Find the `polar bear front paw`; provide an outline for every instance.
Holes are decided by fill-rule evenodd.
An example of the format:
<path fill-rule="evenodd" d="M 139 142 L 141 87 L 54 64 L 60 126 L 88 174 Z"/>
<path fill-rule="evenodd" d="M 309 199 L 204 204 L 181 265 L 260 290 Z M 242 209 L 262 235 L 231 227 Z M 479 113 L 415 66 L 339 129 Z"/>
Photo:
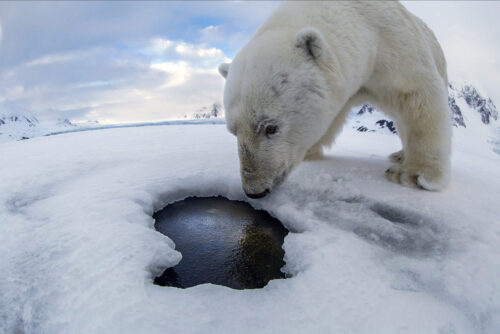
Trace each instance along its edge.
<path fill-rule="evenodd" d="M 405 158 L 405 155 L 403 150 L 402 150 L 395 152 L 390 155 L 389 156 L 390 161 L 397 163 L 403 163 Z"/>
<path fill-rule="evenodd" d="M 426 190 L 435 191 L 444 189 L 447 183 L 447 178 L 444 172 L 440 171 L 438 168 L 405 166 L 397 164 L 386 170 L 386 176 L 390 181 L 410 187 L 418 187 Z"/>

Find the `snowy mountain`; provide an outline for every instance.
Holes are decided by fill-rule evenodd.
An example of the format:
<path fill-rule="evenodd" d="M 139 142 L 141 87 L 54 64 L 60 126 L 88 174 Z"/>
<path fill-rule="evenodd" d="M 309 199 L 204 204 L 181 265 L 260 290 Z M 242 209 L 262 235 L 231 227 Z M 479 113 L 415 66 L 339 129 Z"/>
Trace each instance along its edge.
<path fill-rule="evenodd" d="M 366 105 L 361 106 L 359 110 L 355 112 L 354 117 L 351 117 L 351 126 L 361 132 L 374 132 L 383 129 L 387 129 L 391 133 L 397 133 L 395 125 L 393 121 L 388 119 L 385 115 L 375 108 L 368 104 L 364 104 Z"/>
<path fill-rule="evenodd" d="M 199 110 L 193 113 L 189 116 L 186 114 L 184 115 L 184 119 L 205 119 L 224 118 L 224 111 L 220 103 L 215 102 L 212 105 L 203 107 Z"/>
<path fill-rule="evenodd" d="M 498 112 L 495 105 L 491 99 L 480 94 L 476 88 L 469 84 L 465 84 L 458 86 L 450 84 L 448 100 L 451 116 L 452 125 L 457 128 L 467 128 L 474 125 L 477 127 L 479 123 L 485 127 L 497 127 L 500 125 L 495 122 L 498 120 Z M 365 104 L 358 110 L 353 115 L 350 120 L 351 126 L 361 132 L 383 132 L 397 134 L 394 122 L 378 110 L 369 104 Z"/>
<path fill-rule="evenodd" d="M 72 123 L 69 119 L 65 118 L 63 119 L 58 119 L 56 125 L 59 127 L 75 127 L 76 125 Z"/>
<path fill-rule="evenodd" d="M 16 140 L 21 140 L 44 135 L 52 132 L 68 130 L 77 126 L 68 119 L 64 118 L 65 119 L 47 120 L 41 121 L 30 112 L 25 110 L 10 106 L 5 106 L 3 103 L 0 107 L 0 142 Z"/>
<path fill-rule="evenodd" d="M 26 111 L 3 109 L 3 107 L 0 111 L 0 141 L 15 140 L 26 139 L 35 135 L 38 129 L 39 121 L 35 116 L 30 113 Z"/>
<path fill-rule="evenodd" d="M 449 86 L 449 106 L 453 113 L 454 126 L 457 127 L 461 126 L 463 127 L 467 127 L 463 120 L 463 114 L 462 109 L 469 110 L 480 115 L 482 123 L 486 125 L 492 124 L 493 122 L 498 120 L 498 113 L 495 105 L 491 99 L 484 97 L 471 85 L 466 84 L 459 88 L 455 88 L 451 83 Z M 459 106 L 460 104 L 457 100 L 465 101 L 466 105 Z"/>

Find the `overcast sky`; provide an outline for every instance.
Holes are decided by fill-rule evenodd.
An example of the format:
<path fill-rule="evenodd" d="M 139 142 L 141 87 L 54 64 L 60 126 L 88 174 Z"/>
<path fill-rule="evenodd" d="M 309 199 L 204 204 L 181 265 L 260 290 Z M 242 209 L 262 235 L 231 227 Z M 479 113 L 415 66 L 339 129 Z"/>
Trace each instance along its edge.
<path fill-rule="evenodd" d="M 153 2 L 8 2 L 0 1 L 0 110 L 28 110 L 40 118 L 68 118 L 73 121 L 96 120 L 105 123 L 156 121 L 180 118 L 214 102 L 221 102 L 224 81 L 217 73 L 218 63 L 230 60 L 245 43 L 259 25 L 279 3 L 275 2 L 219 1 Z M 426 22 L 436 34 L 446 54 L 451 81 L 470 81 L 500 104 L 500 63 L 500 25 L 498 21 L 500 2 L 491 1 L 423 2 L 411 1 L 404 3 L 407 8 Z"/>

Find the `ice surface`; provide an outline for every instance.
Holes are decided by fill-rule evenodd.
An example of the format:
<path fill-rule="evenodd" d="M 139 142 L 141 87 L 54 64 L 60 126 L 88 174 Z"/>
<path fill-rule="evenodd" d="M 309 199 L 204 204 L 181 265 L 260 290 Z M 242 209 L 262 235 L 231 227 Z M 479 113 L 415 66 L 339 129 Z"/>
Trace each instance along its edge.
<path fill-rule="evenodd" d="M 261 200 L 247 200 L 241 189 L 235 140 L 222 125 L 168 125 L 154 127 L 124 128 L 68 134 L 0 144 L 0 333 L 340 333 L 500 333 L 500 224 L 499 219 L 500 157 L 480 138 L 455 130 L 452 183 L 446 191 L 435 193 L 402 187 L 385 180 L 384 171 L 390 164 L 386 156 L 401 148 L 397 137 L 389 134 L 361 133 L 348 127 L 323 161 L 302 163 L 283 185 Z M 245 201 L 276 216 L 291 231 L 285 239 L 285 269 L 292 279 L 271 281 L 264 289 L 240 291 L 208 284 L 184 290 L 153 285 L 153 278 L 182 259 L 172 241 L 154 229 L 152 214 L 167 204 L 191 196 L 216 196 Z"/>

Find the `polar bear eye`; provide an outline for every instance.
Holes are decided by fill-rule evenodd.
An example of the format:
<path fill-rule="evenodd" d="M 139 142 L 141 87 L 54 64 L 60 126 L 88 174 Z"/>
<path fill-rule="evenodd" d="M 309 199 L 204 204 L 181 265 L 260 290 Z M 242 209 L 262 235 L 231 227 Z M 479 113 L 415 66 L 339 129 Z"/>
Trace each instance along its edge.
<path fill-rule="evenodd" d="M 266 126 L 265 130 L 265 134 L 268 135 L 272 135 L 276 133 L 278 128 L 276 125 L 269 125 L 267 126 Z"/>

